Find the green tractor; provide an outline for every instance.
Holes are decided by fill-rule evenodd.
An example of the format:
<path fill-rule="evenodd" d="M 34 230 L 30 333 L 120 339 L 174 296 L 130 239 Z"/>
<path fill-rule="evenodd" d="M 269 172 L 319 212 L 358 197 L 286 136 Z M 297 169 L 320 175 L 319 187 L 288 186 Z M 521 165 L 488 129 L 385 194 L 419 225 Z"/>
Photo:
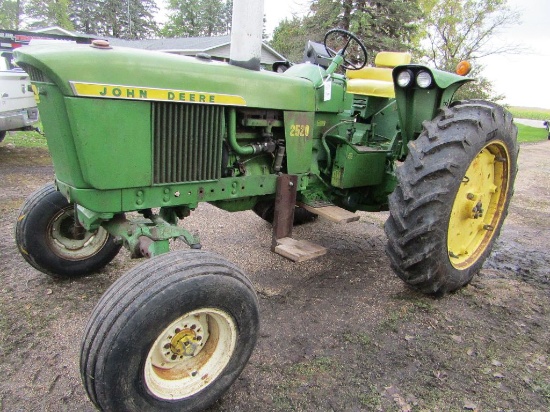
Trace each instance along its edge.
<path fill-rule="evenodd" d="M 294 216 L 307 219 L 317 214 L 352 220 L 355 211 L 391 211 L 385 229 L 388 239 L 387 252 L 394 272 L 410 286 L 429 294 L 445 294 L 467 285 L 487 257 L 503 223 L 513 191 L 518 151 L 512 115 L 498 105 L 484 101 L 453 101 L 453 95 L 469 78 L 409 63 L 410 55 L 399 53 L 379 53 L 375 67 L 365 67 L 367 52 L 361 41 L 351 33 L 336 28 L 327 32 L 325 43 L 329 56 L 310 55 L 313 62 L 291 66 L 283 74 L 251 69 L 245 65 L 216 62 L 201 54 L 196 58 L 114 47 L 101 40 L 89 45 L 39 46 L 19 49 L 15 56 L 38 90 L 39 108 L 55 169 L 55 181 L 31 195 L 23 206 L 16 227 L 16 241 L 23 257 L 38 270 L 55 277 L 75 277 L 99 271 L 115 257 L 123 244 L 134 257 L 150 257 L 117 280 L 103 295 L 88 322 L 81 351 L 81 376 L 89 397 L 99 409 L 113 411 L 160 410 L 196 411 L 204 409 L 222 395 L 238 376 L 252 353 L 259 331 L 258 301 L 250 281 L 237 267 L 218 256 L 202 250 L 199 238 L 185 229 L 185 218 L 203 201 L 228 211 L 252 210 L 273 223 L 273 250 L 286 256 L 304 258 L 319 254 L 319 248 L 291 239 Z M 170 240 L 185 241 L 190 250 L 169 252 Z M 337 48 L 332 44 L 337 38 L 344 42 Z"/>

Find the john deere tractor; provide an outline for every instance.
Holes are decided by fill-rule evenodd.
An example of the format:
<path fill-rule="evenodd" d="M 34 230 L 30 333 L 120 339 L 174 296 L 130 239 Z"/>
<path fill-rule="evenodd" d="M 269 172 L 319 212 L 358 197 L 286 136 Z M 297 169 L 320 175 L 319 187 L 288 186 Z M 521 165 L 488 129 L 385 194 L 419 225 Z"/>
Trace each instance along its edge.
<path fill-rule="evenodd" d="M 53 277 L 76 277 L 99 271 L 115 257 L 122 245 L 135 257 L 150 257 L 113 283 L 98 303 L 87 325 L 81 352 L 81 376 L 90 399 L 100 409 L 112 411 L 164 410 L 197 411 L 209 406 L 236 380 L 252 353 L 259 331 L 258 301 L 250 281 L 240 269 L 219 256 L 202 250 L 199 238 L 185 229 L 185 219 L 203 201 L 230 212 L 252 209 L 274 224 L 273 249 L 292 253 L 291 231 L 294 215 L 309 218 L 329 209 L 347 217 L 357 211 L 391 211 L 385 229 L 388 238 L 387 253 L 394 272 L 410 286 L 430 294 L 443 294 L 464 287 L 480 269 L 501 229 L 513 190 L 517 158 L 516 128 L 508 111 L 487 101 L 453 101 L 454 92 L 471 79 L 410 63 L 410 54 L 378 53 L 373 67 L 365 67 L 367 52 L 361 40 L 345 30 L 333 29 L 325 35 L 326 56 L 309 52 L 308 63 L 293 65 L 282 74 L 248 68 L 249 61 L 217 62 L 204 55 L 189 57 L 114 47 L 105 41 L 95 41 L 90 45 L 35 46 L 17 50 L 17 63 L 29 74 L 38 91 L 40 111 L 55 169 L 55 181 L 31 195 L 23 206 L 16 227 L 16 241 L 23 256 L 33 267 Z M 175 239 L 190 245 L 188 250 L 169 252 L 169 242 Z"/>

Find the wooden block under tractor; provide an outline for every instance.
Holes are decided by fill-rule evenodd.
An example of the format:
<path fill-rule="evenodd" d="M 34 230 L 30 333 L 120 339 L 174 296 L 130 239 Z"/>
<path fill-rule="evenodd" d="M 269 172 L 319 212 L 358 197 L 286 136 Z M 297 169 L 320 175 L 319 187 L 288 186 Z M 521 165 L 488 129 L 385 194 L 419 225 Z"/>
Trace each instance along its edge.
<path fill-rule="evenodd" d="M 360 220 L 360 216 L 356 214 L 334 205 L 327 206 L 315 207 L 299 202 L 297 205 L 328 220 L 338 223 L 347 223 Z"/>
<path fill-rule="evenodd" d="M 283 238 L 277 240 L 277 245 L 273 250 L 274 252 L 295 262 L 300 262 L 312 259 L 326 254 L 327 250 L 326 248 L 304 240 L 297 240 L 287 237 Z"/>

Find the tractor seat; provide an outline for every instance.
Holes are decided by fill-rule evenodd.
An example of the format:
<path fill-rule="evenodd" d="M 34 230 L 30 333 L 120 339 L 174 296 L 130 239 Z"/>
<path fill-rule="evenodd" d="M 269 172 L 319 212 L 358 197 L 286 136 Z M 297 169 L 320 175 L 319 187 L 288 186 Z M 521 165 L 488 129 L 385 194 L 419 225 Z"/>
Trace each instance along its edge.
<path fill-rule="evenodd" d="M 380 97 L 389 98 L 394 98 L 395 94 L 392 73 L 393 68 L 399 65 L 409 64 L 411 60 L 411 54 L 398 52 L 379 52 L 375 59 L 375 67 L 368 67 L 358 70 L 347 70 L 346 75 L 348 79 L 348 83 L 347 92 L 355 94 Z"/>

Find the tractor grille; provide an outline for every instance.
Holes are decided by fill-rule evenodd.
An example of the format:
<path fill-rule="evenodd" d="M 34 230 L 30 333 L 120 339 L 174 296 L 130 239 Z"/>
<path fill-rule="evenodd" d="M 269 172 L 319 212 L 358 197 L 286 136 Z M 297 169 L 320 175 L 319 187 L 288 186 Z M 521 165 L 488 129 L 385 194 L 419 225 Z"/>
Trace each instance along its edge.
<path fill-rule="evenodd" d="M 36 82 L 51 82 L 41 71 L 37 69 L 32 66 L 25 64 L 20 64 L 20 66 L 29 76 L 31 81 Z"/>
<path fill-rule="evenodd" d="M 221 178 L 221 163 L 224 126 L 224 108 L 220 106 L 156 102 L 152 104 L 153 134 L 154 184 L 195 181 L 214 180 Z"/>

